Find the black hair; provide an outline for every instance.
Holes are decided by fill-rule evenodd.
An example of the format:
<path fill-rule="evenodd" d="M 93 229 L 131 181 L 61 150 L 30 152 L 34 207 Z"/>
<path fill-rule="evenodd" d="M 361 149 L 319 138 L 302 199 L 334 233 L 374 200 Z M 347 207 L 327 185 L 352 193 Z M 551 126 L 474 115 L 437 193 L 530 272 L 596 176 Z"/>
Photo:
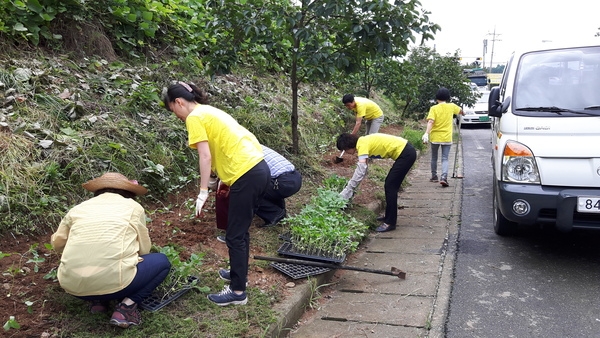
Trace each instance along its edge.
<path fill-rule="evenodd" d="M 436 100 L 444 101 L 448 102 L 450 99 L 450 93 L 448 89 L 443 87 L 439 88 L 436 94 Z"/>
<path fill-rule="evenodd" d="M 94 196 L 98 196 L 104 193 L 115 193 L 120 195 L 125 198 L 132 198 L 136 197 L 136 193 L 127 190 L 112 188 L 105 188 L 97 190 L 94 192 Z"/>
<path fill-rule="evenodd" d="M 356 146 L 359 136 L 355 134 L 346 133 L 342 133 L 338 138 L 336 144 L 338 150 L 345 150 L 352 149 L 356 148 Z"/>
<path fill-rule="evenodd" d="M 169 104 L 175 101 L 175 99 L 180 98 L 190 102 L 194 102 L 202 104 L 208 104 L 208 94 L 194 84 L 179 81 L 176 83 L 169 86 L 166 92 L 163 97 L 163 102 L 166 109 L 170 111 Z"/>
<path fill-rule="evenodd" d="M 354 102 L 354 98 L 355 99 L 353 94 L 347 94 L 343 96 L 342 100 L 343 104 L 345 104 L 349 103 Z"/>

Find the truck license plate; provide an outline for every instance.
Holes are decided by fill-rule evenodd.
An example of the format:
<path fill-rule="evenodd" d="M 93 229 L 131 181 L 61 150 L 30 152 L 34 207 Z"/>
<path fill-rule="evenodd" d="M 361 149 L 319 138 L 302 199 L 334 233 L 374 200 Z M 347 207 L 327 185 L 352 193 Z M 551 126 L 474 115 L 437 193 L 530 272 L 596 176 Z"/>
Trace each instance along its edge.
<path fill-rule="evenodd" d="M 577 210 L 578 212 L 587 213 L 600 213 L 600 197 L 580 196 L 577 201 Z"/>

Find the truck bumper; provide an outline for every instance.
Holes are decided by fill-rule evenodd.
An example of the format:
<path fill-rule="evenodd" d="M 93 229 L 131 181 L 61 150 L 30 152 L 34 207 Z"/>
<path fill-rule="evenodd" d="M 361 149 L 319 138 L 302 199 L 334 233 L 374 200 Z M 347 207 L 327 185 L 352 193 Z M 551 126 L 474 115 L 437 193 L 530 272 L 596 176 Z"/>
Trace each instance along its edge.
<path fill-rule="evenodd" d="M 596 229 L 600 230 L 600 213 L 581 213 L 577 212 L 577 196 L 600 196 L 600 189 L 571 188 L 561 187 L 546 187 L 538 185 L 532 185 L 497 182 L 498 191 L 494 192 L 498 197 L 498 206 L 503 216 L 510 221 L 522 224 L 530 225 L 538 223 L 554 223 L 559 231 L 568 232 L 575 228 L 592 229 Z M 528 204 L 530 208 L 529 212 L 523 215 L 517 215 L 513 210 L 513 205 L 519 200 L 524 201 Z"/>

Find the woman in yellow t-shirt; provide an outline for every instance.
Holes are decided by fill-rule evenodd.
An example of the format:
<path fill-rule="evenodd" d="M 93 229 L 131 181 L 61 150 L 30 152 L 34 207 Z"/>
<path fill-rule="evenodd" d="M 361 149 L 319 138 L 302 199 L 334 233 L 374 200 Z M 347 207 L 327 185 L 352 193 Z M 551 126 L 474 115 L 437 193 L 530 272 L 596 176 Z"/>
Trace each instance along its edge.
<path fill-rule="evenodd" d="M 426 118 L 428 123 L 426 131 L 423 137 L 423 143 L 431 142 L 431 170 L 432 176 L 430 182 L 438 182 L 437 169 L 437 164 L 439 148 L 441 147 L 442 157 L 441 161 L 442 167 L 441 177 L 439 179 L 440 184 L 444 187 L 448 187 L 447 175 L 448 177 L 448 159 L 452 143 L 453 121 L 454 116 L 458 114 L 465 115 L 460 107 L 453 103 L 449 103 L 450 97 L 450 93 L 448 89 L 442 87 L 437 91 L 436 96 L 437 104 L 431 107 Z"/>
<path fill-rule="evenodd" d="M 185 123 L 188 134 L 188 146 L 198 151 L 200 172 L 200 192 L 197 199 L 195 213 L 198 218 L 208 195 L 208 185 L 212 172 L 225 184 L 230 187 L 229 196 L 230 207 L 228 213 L 227 228 L 225 237 L 229 252 L 230 270 L 223 270 L 219 272 L 220 277 L 230 281 L 230 285 L 218 294 L 209 294 L 208 299 L 218 305 L 223 306 L 231 304 L 247 304 L 246 288 L 250 240 L 249 229 L 256 209 L 268 186 L 270 178 L 270 170 L 264 159 L 263 151 L 256 137 L 227 113 L 208 104 L 208 95 L 195 85 L 181 81 L 168 87 L 164 100 L 165 107 Z"/>

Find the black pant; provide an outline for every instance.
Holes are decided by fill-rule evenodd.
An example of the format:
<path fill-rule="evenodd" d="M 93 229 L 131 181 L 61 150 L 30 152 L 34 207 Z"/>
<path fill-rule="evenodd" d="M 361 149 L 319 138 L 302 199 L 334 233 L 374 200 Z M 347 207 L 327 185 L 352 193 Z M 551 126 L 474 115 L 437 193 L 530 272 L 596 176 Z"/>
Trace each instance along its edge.
<path fill-rule="evenodd" d="M 286 211 L 285 199 L 291 196 L 299 191 L 302 185 L 302 176 L 298 171 L 294 170 L 294 171 L 284 173 L 276 178 L 271 178 L 268 188 L 260 202 L 255 214 L 264 220 L 266 224 L 270 224 L 277 219 L 283 217 Z"/>
<path fill-rule="evenodd" d="M 249 229 L 253 219 L 254 213 L 260 200 L 267 189 L 270 175 L 270 170 L 264 159 L 239 178 L 236 181 L 230 188 L 228 217 L 226 235 L 226 241 L 229 251 L 231 283 L 230 288 L 235 291 L 245 291 L 248 271 L 249 246 L 250 242 Z"/>
<path fill-rule="evenodd" d="M 416 149 L 408 142 L 399 156 L 395 161 L 386 178 L 384 186 L 386 203 L 385 216 L 384 222 L 389 225 L 395 227 L 397 222 L 397 202 L 399 189 L 405 177 L 416 160 Z"/>

